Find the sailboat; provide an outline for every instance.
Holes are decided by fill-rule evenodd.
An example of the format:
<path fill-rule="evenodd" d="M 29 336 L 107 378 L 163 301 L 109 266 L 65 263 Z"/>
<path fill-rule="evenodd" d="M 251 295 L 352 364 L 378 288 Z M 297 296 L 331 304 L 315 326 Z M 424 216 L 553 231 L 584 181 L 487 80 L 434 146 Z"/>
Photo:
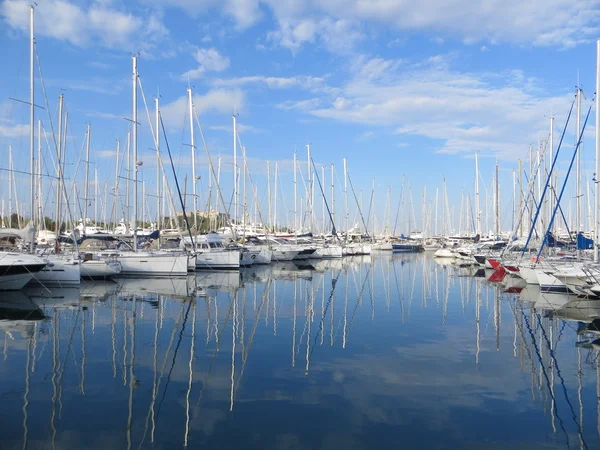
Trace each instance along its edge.
<path fill-rule="evenodd" d="M 116 256 L 121 265 L 120 275 L 127 276 L 186 276 L 188 272 L 188 255 L 184 253 L 164 251 L 138 251 L 138 231 L 137 227 L 138 217 L 137 199 L 138 171 L 139 166 L 137 156 L 138 145 L 137 141 L 137 87 L 138 79 L 137 58 L 135 54 L 132 58 L 132 82 L 133 98 L 132 116 L 133 176 L 133 243 L 130 251 L 108 250 L 101 253 L 100 257 Z"/>

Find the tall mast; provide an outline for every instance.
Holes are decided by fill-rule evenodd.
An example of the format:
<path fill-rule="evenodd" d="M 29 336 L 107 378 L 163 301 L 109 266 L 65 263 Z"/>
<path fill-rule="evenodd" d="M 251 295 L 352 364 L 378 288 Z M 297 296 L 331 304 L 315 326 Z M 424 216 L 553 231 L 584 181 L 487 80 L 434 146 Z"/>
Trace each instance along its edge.
<path fill-rule="evenodd" d="M 64 96 L 62 93 L 59 97 L 59 108 L 58 131 L 57 161 L 57 171 L 58 169 L 57 178 L 56 201 L 55 220 L 56 236 L 57 240 L 60 233 L 60 215 L 61 191 L 61 184 L 62 180 L 61 167 L 62 140 L 63 136 L 62 137 L 63 108 Z"/>
<path fill-rule="evenodd" d="M 242 146 L 243 168 L 243 196 L 244 194 L 243 202 L 244 200 L 243 209 L 243 221 L 244 237 L 245 239 L 246 229 L 247 204 L 247 193 L 246 189 L 247 189 L 246 183 L 247 183 L 246 160 L 246 150 L 245 146 Z"/>
<path fill-rule="evenodd" d="M 343 158 L 344 183 L 345 211 L 345 227 L 346 237 L 348 236 L 349 226 L 349 215 L 348 206 L 347 185 L 347 167 L 346 158 Z"/>
<path fill-rule="evenodd" d="M 34 10 L 33 6 L 30 6 L 30 174 L 30 209 L 31 221 L 34 217 L 35 201 L 35 174 L 34 133 L 35 118 L 34 109 L 34 43 Z M 33 252 L 34 248 L 34 238 L 32 238 L 30 244 L 30 251 Z"/>
<path fill-rule="evenodd" d="M 84 199 L 83 222 L 83 235 L 86 235 L 87 229 L 87 216 L 89 196 L 89 164 L 90 140 L 91 126 L 88 122 L 87 126 L 86 137 L 86 160 L 84 194 Z"/>
<path fill-rule="evenodd" d="M 331 209 L 332 225 L 331 223 L 332 229 L 333 229 L 335 221 L 335 200 L 334 179 L 334 165 L 332 162 L 331 167 L 331 199 L 332 205 Z"/>
<path fill-rule="evenodd" d="M 196 231 L 198 230 L 197 211 L 197 204 L 196 181 L 195 149 L 194 131 L 193 108 L 192 91 L 190 87 L 187 88 L 189 108 L 190 122 L 190 135 L 192 174 L 192 187 L 194 218 L 194 227 Z"/>
<path fill-rule="evenodd" d="M 595 138 L 595 176 L 596 180 L 594 188 L 595 195 L 594 220 L 595 224 L 594 229 L 594 233 L 595 237 L 594 242 L 594 262 L 598 262 L 600 254 L 600 242 L 599 244 L 600 234 L 600 184 L 598 183 L 600 175 L 600 96 L 597 94 L 600 93 L 600 39 L 597 43 L 596 90 L 596 97 L 595 101 L 596 105 Z"/>
<path fill-rule="evenodd" d="M 267 161 L 267 186 L 268 208 L 268 227 L 270 232 L 272 232 L 273 231 L 272 226 L 272 213 L 271 208 L 272 204 L 271 199 L 271 187 L 270 166 L 270 161 Z"/>
<path fill-rule="evenodd" d="M 126 232 L 128 235 L 131 223 L 130 198 L 130 189 L 131 167 L 131 132 L 128 132 L 127 136 L 126 151 L 126 165 L 127 169 L 126 178 L 126 186 L 125 203 L 126 219 L 125 223 L 126 227 Z"/>
<path fill-rule="evenodd" d="M 161 205 L 161 193 L 160 184 L 161 179 L 160 172 L 161 174 L 160 143 L 160 134 L 159 130 L 160 122 L 159 97 L 155 98 L 155 137 L 156 159 L 156 229 L 160 231 L 161 227 L 160 211 Z"/>
<path fill-rule="evenodd" d="M 435 212 L 434 225 L 435 229 L 434 233 L 437 237 L 438 233 L 438 210 L 439 188 L 436 187 L 435 206 Z"/>
<path fill-rule="evenodd" d="M 95 225 L 97 228 L 98 224 L 98 201 L 99 197 L 98 186 L 98 174 L 97 167 L 95 167 L 94 170 L 95 193 L 94 206 L 94 219 Z"/>
<path fill-rule="evenodd" d="M 233 223 L 237 218 L 238 214 L 237 189 L 237 126 L 236 115 L 234 114 L 232 115 L 233 121 L 233 200 Z"/>
<path fill-rule="evenodd" d="M 581 226 L 581 163 L 580 159 L 581 151 L 577 151 L 576 160 L 576 211 L 575 228 L 575 232 L 578 233 L 582 231 Z M 580 125 L 581 117 L 581 89 L 578 82 L 577 95 L 577 105 L 576 128 L 577 126 L 576 135 L 576 145 L 580 142 L 581 134 L 581 129 Z"/>
<path fill-rule="evenodd" d="M 308 198 L 307 204 L 310 208 L 310 219 L 309 232 L 312 232 L 313 226 L 314 213 L 314 209 L 312 193 L 312 176 L 311 159 L 310 144 L 306 144 L 307 152 L 307 173 L 308 183 L 307 200 Z"/>
<path fill-rule="evenodd" d="M 481 214 L 480 203 L 479 180 L 479 172 L 478 155 L 478 151 L 475 154 L 475 197 L 476 219 L 476 234 L 481 235 Z"/>
<path fill-rule="evenodd" d="M 119 159 L 120 141 L 118 138 L 116 141 L 116 154 L 115 177 L 114 191 L 113 206 L 113 212 L 111 215 L 114 222 L 118 222 L 117 221 L 118 202 L 119 198 Z M 113 228 L 114 228 L 115 224 L 113 222 Z"/>
<path fill-rule="evenodd" d="M 293 167 L 294 175 L 293 173 L 294 195 L 294 233 L 297 234 L 298 225 L 297 220 L 297 156 L 296 152 L 294 152 L 293 157 Z"/>
<path fill-rule="evenodd" d="M 12 149 L 12 145 L 9 144 L 9 181 L 8 204 L 8 227 L 11 228 L 12 226 L 12 198 L 13 192 L 12 194 L 13 178 L 14 174 L 13 172 Z"/>
<path fill-rule="evenodd" d="M 517 202 L 516 189 L 517 184 L 516 179 L 516 173 L 514 169 L 512 170 L 513 186 L 513 211 L 512 224 L 511 229 L 515 230 L 516 221 L 518 216 Z"/>
<path fill-rule="evenodd" d="M 322 199 L 322 220 L 323 226 L 322 231 L 323 229 L 323 235 L 325 235 L 326 224 L 325 213 L 325 197 L 323 194 Z M 325 180 L 325 167 L 326 166 L 322 165 L 321 169 L 321 183 L 323 184 Z"/>
<path fill-rule="evenodd" d="M 273 220 L 273 224 L 275 230 L 277 226 L 277 202 L 278 180 L 278 163 L 276 160 L 275 164 L 274 185 L 274 205 Z"/>
<path fill-rule="evenodd" d="M 500 234 L 500 220 L 499 187 L 499 165 L 500 164 L 496 163 L 495 170 L 495 187 L 494 192 L 495 198 L 494 202 L 495 212 L 495 233 L 497 238 Z"/>
<path fill-rule="evenodd" d="M 42 154 L 41 131 L 41 120 L 38 120 L 38 150 L 37 173 L 37 179 L 38 187 L 37 185 L 38 211 L 38 221 L 40 231 L 43 227 L 44 223 L 43 217 L 42 200 Z"/>
<path fill-rule="evenodd" d="M 550 223 L 551 215 L 554 208 L 553 202 L 554 196 L 554 189 L 553 180 L 555 176 L 554 174 L 550 174 L 549 185 L 549 190 L 547 214 L 547 222 L 545 223 Z M 554 157 L 554 138 L 553 134 L 554 126 L 554 118 L 555 117 L 551 116 L 550 121 L 550 134 L 549 143 L 550 151 L 549 156 L 550 164 L 552 164 Z M 554 232 L 554 222 L 552 222 L 552 229 L 549 231 Z"/>
<path fill-rule="evenodd" d="M 137 205 L 137 192 L 138 188 L 137 183 L 137 149 L 137 80 L 138 76 L 137 67 L 137 57 L 135 54 L 132 58 L 132 67 L 133 71 L 132 76 L 132 85 L 133 89 L 132 102 L 132 132 L 133 154 L 133 246 L 134 252 L 137 252 L 137 220 L 138 216 Z"/>

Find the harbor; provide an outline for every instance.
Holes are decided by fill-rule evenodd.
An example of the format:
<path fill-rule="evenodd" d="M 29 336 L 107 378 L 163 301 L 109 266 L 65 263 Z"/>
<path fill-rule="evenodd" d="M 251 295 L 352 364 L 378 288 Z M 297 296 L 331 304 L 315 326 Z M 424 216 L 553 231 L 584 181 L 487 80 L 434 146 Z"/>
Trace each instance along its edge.
<path fill-rule="evenodd" d="M 493 444 L 495 448 L 596 448 L 600 443 L 600 386 L 599 303 L 567 294 L 545 294 L 510 277 L 494 279 L 492 270 L 464 268 L 428 254 L 382 254 L 329 260 L 302 267 L 282 263 L 227 272 L 207 272 L 158 282 L 123 279 L 118 282 L 87 282 L 49 294 L 33 288 L 2 297 L 2 435 L 2 448 L 193 448 L 198 446 L 260 448 L 337 448 L 351 441 L 353 448 L 371 448 L 374 437 L 384 447 L 475 448 Z"/>
<path fill-rule="evenodd" d="M 600 40 L 582 18 L 595 11 L 573 14 L 581 20 L 560 34 L 548 20 L 536 36 L 523 33 L 508 45 L 486 28 L 486 39 L 440 26 L 444 36 L 409 37 L 389 41 L 365 25 L 383 18 L 333 19 L 335 12 L 315 10 L 298 23 L 288 18 L 305 7 L 229 4 L 198 12 L 182 5 L 144 5 L 143 17 L 129 3 L 118 8 L 106 2 L 81 5 L 52 0 L 30 5 L 17 0 L 0 3 L 4 60 L 8 62 L 0 88 L 0 419 L 0 449 L 139 449 L 204 448 L 285 449 L 600 449 Z M 549 48 L 561 69 L 552 82 L 541 80 L 540 71 Z M 468 28 L 493 20 L 470 4 Z M 280 28 L 246 39 L 262 19 Z M 369 34 L 385 40 L 362 49 Z M 500 47 L 511 54 L 510 63 L 496 58 Z M 501 27 L 521 26 L 515 17 Z M 202 14 L 214 14 L 199 27 Z M 383 9 L 397 11 L 392 1 Z"/>

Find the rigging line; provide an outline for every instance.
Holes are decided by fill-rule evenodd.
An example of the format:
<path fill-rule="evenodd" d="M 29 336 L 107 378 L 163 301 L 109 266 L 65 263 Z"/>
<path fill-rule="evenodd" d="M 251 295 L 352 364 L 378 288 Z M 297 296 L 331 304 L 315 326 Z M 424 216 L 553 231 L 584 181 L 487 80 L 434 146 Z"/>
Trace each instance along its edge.
<path fill-rule="evenodd" d="M 358 199 L 356 195 L 350 175 L 347 170 L 347 176 L 350 183 L 350 186 L 357 205 L 357 208 L 364 226 L 365 226 L 365 233 L 369 234 L 368 233 L 368 229 L 363 216 Z"/>
<path fill-rule="evenodd" d="M 540 363 L 541 368 L 548 387 L 550 390 L 550 381 L 541 357 L 540 352 L 538 345 L 537 340 L 531 327 L 527 314 L 523 314 L 523 317 L 531 338 L 532 344 L 535 350 L 537 356 Z M 558 405 L 556 404 L 556 400 L 551 390 L 550 391 L 550 397 L 554 400 L 555 404 L 555 415 L 559 420 L 560 426 L 562 430 L 565 435 L 566 440 L 567 448 L 571 448 L 568 434 L 565 428 L 564 423 L 562 419 L 558 413 Z M 560 378 L 561 376 L 557 366 L 557 372 Z M 570 403 L 567 396 L 567 401 L 570 405 Z M 564 379 L 563 382 L 563 388 L 564 386 Z M 566 397 L 566 390 L 565 395 Z"/>
<path fill-rule="evenodd" d="M 258 325 L 262 308 L 265 300 L 269 291 L 272 279 L 268 279 L 264 289 L 260 304 L 259 304 L 255 319 L 248 342 L 247 347 L 243 350 L 242 355 L 242 365 L 235 390 L 236 394 L 238 390 L 244 373 L 245 367 L 249 352 L 252 346 L 253 339 Z"/>
<path fill-rule="evenodd" d="M 196 123 L 198 127 L 205 151 L 207 155 L 209 167 L 213 176 L 214 185 L 216 186 L 218 196 L 221 201 L 224 211 L 227 211 L 227 209 L 217 176 L 216 175 L 210 154 L 204 135 L 202 127 L 200 123 L 198 115 L 196 110 L 194 108 L 194 118 L 196 119 Z M 229 227 L 235 240 L 237 240 L 237 234 L 233 226 L 233 222 L 228 212 L 226 215 Z"/>
<path fill-rule="evenodd" d="M 577 417 L 572 404 L 568 397 L 566 386 L 565 382 L 559 367 L 554 350 L 550 344 L 545 328 L 542 325 L 540 316 L 536 314 L 541 331 L 545 341 L 548 347 L 549 352 L 552 359 L 562 386 L 565 398 L 571 410 L 573 420 L 578 429 L 578 433 L 582 443 L 586 449 L 588 448 L 583 437 L 582 430 L 582 425 L 578 422 Z"/>
<path fill-rule="evenodd" d="M 535 216 L 531 224 L 530 223 L 531 228 L 522 253 L 522 257 L 527 249 L 529 243 L 535 226 L 540 213 L 542 203 L 545 197 L 548 187 L 550 181 L 550 177 L 548 177 L 544 186 L 542 194 L 539 200 L 539 204 L 536 211 Z M 571 106 L 569 113 L 566 120 L 565 126 L 561 135 L 559 142 L 552 164 L 550 168 L 550 174 L 552 174 L 558 158 L 563 140 L 566 132 L 576 100 L 574 99 Z M 538 157 L 538 171 L 541 164 L 541 159 L 542 158 Z M 574 152 L 576 155 L 580 143 L 577 143 L 577 147 Z M 584 130 L 585 128 L 585 122 L 584 124 Z M 541 247 L 543 248 L 543 242 Z M 590 110 L 591 112 L 591 105 Z M 586 122 L 587 124 L 587 117 Z M 580 141 L 581 143 L 581 136 Z M 567 177 L 568 179 L 568 172 Z M 588 114 L 589 117 L 589 111 Z"/>
<path fill-rule="evenodd" d="M 357 298 L 357 301 L 353 310 L 353 313 L 349 322 L 348 325 L 346 334 L 349 335 L 357 309 L 362 299 L 365 287 L 367 285 L 367 281 L 369 277 L 371 267 L 369 266 L 366 273 L 365 278 L 361 287 L 361 289 Z M 369 291 L 371 291 L 371 289 L 369 284 Z M 371 292 L 371 296 L 372 296 L 372 292 Z"/>
<path fill-rule="evenodd" d="M 400 195 L 396 212 L 393 231 L 392 233 L 395 237 L 396 233 L 396 230 L 400 213 L 400 209 L 402 205 L 403 194 L 404 186 L 404 176 L 403 174 L 403 179 L 401 187 Z"/>
<path fill-rule="evenodd" d="M 172 373 L 175 363 L 177 355 L 183 336 L 187 320 L 192 303 L 194 300 L 190 299 L 188 303 L 188 307 L 186 310 L 181 329 L 178 341 L 175 348 L 174 352 L 171 366 L 169 371 L 167 375 L 167 379 L 161 400 L 159 403 L 156 415 L 156 420 L 157 422 L 161 410 L 162 404 L 165 398 L 171 378 Z"/>
<path fill-rule="evenodd" d="M 314 350 L 317 346 L 317 340 L 324 327 L 324 320 L 326 316 L 333 297 L 336 286 L 340 275 L 342 271 L 340 270 L 337 275 L 335 279 L 332 279 L 332 289 L 328 299 L 326 305 L 325 309 L 319 324 L 319 329 L 315 337 L 311 351 L 308 359 L 311 360 Z M 307 342 L 309 338 L 311 337 L 307 337 Z"/>
<path fill-rule="evenodd" d="M 593 105 L 590 105 L 583 126 L 579 140 L 577 144 L 573 153 L 569 167 L 566 174 L 564 182 L 557 200 L 557 206 L 555 207 L 549 223 L 547 229 L 544 239 L 543 239 L 536 257 L 536 262 L 538 262 L 547 240 L 549 234 L 555 219 L 556 213 L 565 190 L 569 176 L 582 142 L 585 130 Z"/>
<path fill-rule="evenodd" d="M 162 129 L 168 153 L 176 186 L 181 205 L 182 207 L 183 215 L 187 230 L 191 240 L 192 248 L 194 251 L 196 250 L 188 219 L 186 212 L 185 205 L 183 201 L 176 173 L 170 148 L 167 137 L 165 128 L 164 123 L 162 119 L 162 114 L 159 113 L 160 122 Z M 187 312 L 186 315 L 187 318 Z"/>
<path fill-rule="evenodd" d="M 206 387 L 208 379 L 212 371 L 213 364 L 219 351 L 219 347 L 218 343 L 217 343 L 206 374 L 202 382 L 202 387 L 199 393 L 199 397 L 194 408 L 194 417 L 192 418 L 192 422 L 195 418 L 201 401 L 202 400 L 204 388 Z M 233 302 L 231 302 L 226 316 L 224 321 L 223 326 L 218 332 L 218 337 L 221 337 L 226 329 L 232 310 L 233 306 Z M 218 323 L 218 316 L 214 318 Z M 215 295 L 215 300 L 217 298 Z"/>
<path fill-rule="evenodd" d="M 328 212 L 332 225 L 332 235 L 337 237 L 337 233 L 334 221 L 326 198 L 320 178 L 313 159 L 311 156 L 311 162 L 323 197 L 324 202 Z"/>

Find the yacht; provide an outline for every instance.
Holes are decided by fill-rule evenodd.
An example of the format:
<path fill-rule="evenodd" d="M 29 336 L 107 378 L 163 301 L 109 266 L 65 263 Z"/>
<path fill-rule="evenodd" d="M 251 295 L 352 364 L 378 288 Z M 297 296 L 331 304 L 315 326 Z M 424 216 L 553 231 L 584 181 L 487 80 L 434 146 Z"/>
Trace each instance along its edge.
<path fill-rule="evenodd" d="M 192 239 L 188 236 L 184 236 L 182 240 L 182 244 L 185 248 L 195 252 L 196 256 L 196 269 L 239 269 L 241 256 L 239 249 L 229 249 L 223 246 L 222 240 L 220 235 L 216 233 L 208 233 L 194 236 L 194 245 L 192 245 Z"/>
<path fill-rule="evenodd" d="M 41 270 L 45 268 L 47 262 L 37 256 L 24 253 L 14 252 L 8 252 L 2 251 L 0 254 L 0 291 L 15 290 L 20 290 L 31 281 L 33 277 L 38 275 Z"/>

